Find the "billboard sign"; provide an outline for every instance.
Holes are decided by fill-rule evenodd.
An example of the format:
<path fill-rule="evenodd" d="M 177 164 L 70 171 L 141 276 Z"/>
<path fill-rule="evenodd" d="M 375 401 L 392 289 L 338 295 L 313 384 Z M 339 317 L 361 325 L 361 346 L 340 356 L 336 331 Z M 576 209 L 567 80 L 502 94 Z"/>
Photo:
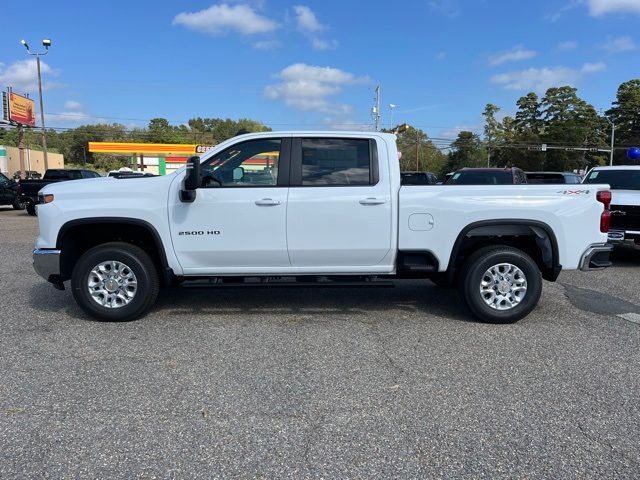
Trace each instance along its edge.
<path fill-rule="evenodd" d="M 16 94 L 10 90 L 8 94 L 9 99 L 8 104 L 9 121 L 19 124 L 32 127 L 36 127 L 35 106 L 35 102 L 30 98 Z"/>

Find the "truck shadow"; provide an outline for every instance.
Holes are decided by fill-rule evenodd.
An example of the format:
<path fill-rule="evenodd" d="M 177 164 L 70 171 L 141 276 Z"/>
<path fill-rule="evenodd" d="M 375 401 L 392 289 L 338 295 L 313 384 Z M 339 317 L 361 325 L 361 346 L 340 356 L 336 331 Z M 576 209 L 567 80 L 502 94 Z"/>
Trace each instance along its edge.
<path fill-rule="evenodd" d="M 403 315 L 417 314 L 432 317 L 441 317 L 448 320 L 476 322 L 475 318 L 470 314 L 454 290 L 441 289 L 426 281 L 399 282 L 393 287 L 270 287 L 204 288 L 169 288 L 161 290 L 157 303 L 145 318 L 152 320 L 191 317 L 203 317 L 230 322 L 244 322 L 249 317 L 258 320 L 263 316 L 280 316 L 284 321 L 315 322 L 339 319 L 371 322 L 393 318 L 402 320 Z M 68 288 L 63 292 L 55 290 L 48 285 L 37 283 L 30 288 L 29 303 L 32 309 L 53 314 L 61 313 L 75 319 L 92 321 L 76 304 Z"/>
<path fill-rule="evenodd" d="M 404 281 L 390 287 L 355 287 L 349 286 L 315 287 L 289 287 L 185 288 L 164 291 L 152 313 L 162 315 L 162 311 L 175 316 L 231 316 L 235 315 L 250 316 L 277 316 L 296 321 L 318 321 L 343 318 L 370 321 L 389 318 L 388 314 L 421 314 L 462 321 L 476 321 L 462 303 L 455 290 L 447 290 L 436 287 L 428 281 Z"/>
<path fill-rule="evenodd" d="M 616 246 L 611 256 L 612 261 L 614 266 L 640 266 L 640 246 L 636 246 L 632 244 L 623 244 L 625 245 Z"/>

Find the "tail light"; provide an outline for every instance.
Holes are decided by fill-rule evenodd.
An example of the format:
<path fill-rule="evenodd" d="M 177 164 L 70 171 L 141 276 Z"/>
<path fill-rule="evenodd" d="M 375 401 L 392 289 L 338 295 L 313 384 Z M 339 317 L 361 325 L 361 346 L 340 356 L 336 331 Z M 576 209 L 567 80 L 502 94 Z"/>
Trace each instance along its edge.
<path fill-rule="evenodd" d="M 612 195 L 610 191 L 598 191 L 596 197 L 598 201 L 604 204 L 604 210 L 601 215 L 600 224 L 600 231 L 603 233 L 607 233 L 610 228 L 610 220 L 611 216 L 610 211 L 610 206 L 612 199 Z"/>

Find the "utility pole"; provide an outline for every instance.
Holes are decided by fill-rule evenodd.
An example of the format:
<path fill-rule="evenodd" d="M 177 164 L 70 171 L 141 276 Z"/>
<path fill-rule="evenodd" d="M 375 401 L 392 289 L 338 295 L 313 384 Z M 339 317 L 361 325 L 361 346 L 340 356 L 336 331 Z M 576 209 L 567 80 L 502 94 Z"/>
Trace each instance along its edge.
<path fill-rule="evenodd" d="M 44 164 L 44 169 L 48 170 L 48 159 L 46 139 L 45 115 L 44 113 L 42 89 L 41 66 L 40 57 L 47 54 L 51 45 L 51 39 L 43 39 L 42 44 L 45 48 L 45 52 L 31 52 L 26 41 L 23 39 L 21 42 L 27 50 L 28 54 L 36 57 L 38 81 L 39 97 L 40 110 L 42 133 L 42 141 Z"/>
<path fill-rule="evenodd" d="M 420 171 L 419 164 L 419 138 L 417 128 L 416 131 L 416 172 L 419 171 Z"/>
<path fill-rule="evenodd" d="M 616 127 L 614 122 L 609 116 L 605 115 L 603 115 L 604 117 L 608 122 L 611 126 L 611 134 L 610 155 L 610 166 L 613 166 L 614 156 L 614 151 L 615 133 Z"/>
<path fill-rule="evenodd" d="M 380 131 L 380 120 L 381 116 L 380 111 L 380 86 L 377 86 L 375 90 L 375 96 L 374 98 L 375 102 L 372 108 L 372 116 L 373 118 L 375 131 Z"/>
<path fill-rule="evenodd" d="M 26 178 L 25 166 L 24 155 L 24 127 L 22 124 L 18 124 L 18 140 L 19 160 L 19 164 L 20 174 L 21 178 Z"/>

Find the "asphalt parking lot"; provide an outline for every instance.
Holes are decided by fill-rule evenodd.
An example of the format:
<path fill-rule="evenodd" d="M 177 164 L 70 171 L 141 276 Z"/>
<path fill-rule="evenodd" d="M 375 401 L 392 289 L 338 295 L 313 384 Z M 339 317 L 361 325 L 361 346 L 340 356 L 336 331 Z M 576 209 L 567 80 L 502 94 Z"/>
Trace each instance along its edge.
<path fill-rule="evenodd" d="M 556 478 L 637 478 L 640 474 L 640 295 L 640 247 L 616 250 L 614 268 L 594 273 L 564 272 L 556 284 L 546 283 L 538 310 L 516 325 L 494 326 L 474 322 L 452 291 L 444 291 L 425 281 L 400 283 L 394 288 L 176 290 L 163 293 L 157 307 L 144 319 L 118 325 L 87 320 L 68 291 L 58 292 L 33 273 L 30 255 L 37 229 L 36 219 L 10 209 L 0 209 L 0 478 L 230 478 L 234 477 L 453 478 L 551 477 Z"/>

